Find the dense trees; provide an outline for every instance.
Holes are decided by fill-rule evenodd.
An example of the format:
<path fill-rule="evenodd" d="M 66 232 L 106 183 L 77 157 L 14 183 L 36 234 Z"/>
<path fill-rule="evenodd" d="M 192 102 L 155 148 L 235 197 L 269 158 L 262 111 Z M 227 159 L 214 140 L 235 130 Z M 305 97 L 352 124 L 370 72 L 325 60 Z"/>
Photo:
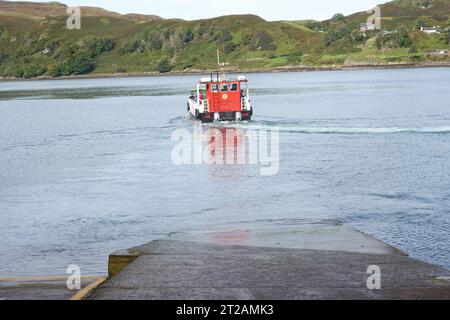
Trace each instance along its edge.
<path fill-rule="evenodd" d="M 390 48 L 407 48 L 411 47 L 413 43 L 411 38 L 406 28 L 402 27 L 394 31 L 389 32 L 385 31 L 378 33 L 376 40 L 376 44 L 379 49 Z"/>
<path fill-rule="evenodd" d="M 169 40 L 171 33 L 164 35 L 158 32 L 150 31 L 152 30 L 148 28 L 144 28 L 143 32 L 139 33 L 132 39 L 126 41 L 122 48 L 120 48 L 120 52 L 122 55 L 128 53 L 138 52 L 142 53 L 148 51 L 157 51 L 161 50 L 164 44 L 164 36 Z M 183 39 L 190 39 L 191 36 L 189 32 L 181 36 L 182 40 L 180 41 L 184 41 Z"/>
<path fill-rule="evenodd" d="M 88 37 L 77 43 L 62 49 L 57 56 L 57 62 L 50 66 L 48 73 L 52 76 L 58 77 L 58 76 L 86 74 L 92 72 L 96 66 L 96 58 L 103 53 L 112 50 L 115 45 L 113 39 L 105 38 Z"/>
<path fill-rule="evenodd" d="M 113 49 L 115 45 L 115 44 L 112 39 L 110 39 L 106 38 L 106 39 L 102 38 L 98 39 L 99 38 L 94 38 L 89 40 L 87 45 L 88 45 L 89 52 L 91 57 L 95 57 L 105 52 L 107 52 Z"/>
<path fill-rule="evenodd" d="M 194 40 L 194 34 L 192 28 L 188 28 L 181 33 L 181 39 L 183 44 L 185 45 L 189 43 Z"/>
<path fill-rule="evenodd" d="M 337 13 L 329 20 L 323 22 L 324 34 L 323 38 L 325 49 L 326 54 L 337 54 L 348 53 L 353 52 L 357 50 L 356 46 L 364 42 L 365 38 L 365 35 L 357 29 L 355 29 L 353 24 L 348 22 L 344 15 L 341 13 Z"/>
<path fill-rule="evenodd" d="M 351 31 L 349 27 L 346 24 L 342 23 L 338 23 L 333 25 L 325 32 L 324 36 L 324 40 L 325 46 L 329 46 L 334 42 L 343 39 L 347 38 L 351 35 Z"/>
<path fill-rule="evenodd" d="M 11 68 L 6 70 L 5 72 L 10 76 L 12 76 L 18 78 L 31 78 L 40 76 L 46 73 L 47 72 L 47 68 L 46 66 L 30 63 L 18 63 Z"/>
<path fill-rule="evenodd" d="M 343 21 L 338 21 L 333 23 L 327 27 L 324 33 L 324 40 L 325 52 L 328 54 L 341 54 L 354 52 L 361 50 L 356 46 L 364 43 L 365 37 L 364 33 L 363 33 L 358 30 L 353 30 Z"/>
<path fill-rule="evenodd" d="M 141 53 L 155 51 L 159 51 L 166 47 L 170 49 L 175 49 L 180 50 L 184 48 L 195 39 L 196 34 L 195 34 L 193 29 L 189 27 L 189 28 L 183 30 L 173 31 L 166 30 L 163 34 L 157 31 L 153 31 L 149 28 L 145 28 L 143 32 L 139 33 L 132 39 L 126 41 L 120 50 L 119 50 L 122 55 L 136 52 Z M 199 33 L 204 31 L 197 29 Z"/>
<path fill-rule="evenodd" d="M 89 36 L 64 46 L 61 46 L 57 40 L 53 40 L 46 32 L 42 32 L 38 37 L 34 37 L 30 34 L 26 34 L 22 41 L 18 44 L 13 57 L 14 64 L 3 68 L 3 75 L 21 78 L 29 78 L 41 76 L 45 74 L 53 76 L 59 76 L 91 73 L 96 68 L 96 58 L 103 53 L 110 51 L 114 48 L 115 44 L 113 40 L 109 38 L 100 38 Z M 52 58 L 54 62 L 49 66 L 40 62 L 42 56 L 47 56 Z M 6 58 L 6 54 L 0 52 L 0 63 Z"/>
<path fill-rule="evenodd" d="M 50 71 L 50 75 L 57 77 L 67 75 L 75 75 L 86 74 L 91 72 L 95 69 L 96 63 L 92 58 L 83 53 L 78 53 L 65 59 L 61 61 L 56 64 L 51 66 Z"/>
<path fill-rule="evenodd" d="M 356 43 L 361 43 L 365 41 L 366 39 L 366 35 L 362 32 L 359 30 L 353 30 L 351 34 L 351 36 L 352 40 Z"/>
<path fill-rule="evenodd" d="M 40 76 L 47 72 L 47 67 L 45 66 L 30 64 L 23 66 L 23 75 L 21 75 L 25 78 L 31 78 Z"/>
<path fill-rule="evenodd" d="M 341 13 L 338 13 L 334 14 L 331 20 L 333 22 L 340 21 L 345 19 L 345 16 Z"/>

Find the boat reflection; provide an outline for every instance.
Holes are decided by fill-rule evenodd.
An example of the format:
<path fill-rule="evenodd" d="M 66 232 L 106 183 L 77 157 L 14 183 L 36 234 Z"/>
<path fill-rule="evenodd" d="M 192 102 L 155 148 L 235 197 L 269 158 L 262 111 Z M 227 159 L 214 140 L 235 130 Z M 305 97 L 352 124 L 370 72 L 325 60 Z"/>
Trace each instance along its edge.
<path fill-rule="evenodd" d="M 244 145 L 243 141 L 244 139 L 244 132 L 242 129 L 228 128 L 212 128 L 207 130 L 208 157 L 204 160 L 209 164 L 224 165 L 229 164 L 227 165 L 244 164 L 245 162 L 245 158 L 243 160 L 238 158 L 243 151 L 244 157 L 245 155 L 245 150 L 240 150 Z"/>
<path fill-rule="evenodd" d="M 253 233 L 249 230 L 238 230 L 234 231 L 224 232 L 219 232 L 211 233 L 209 236 L 209 242 L 214 244 L 227 245 L 244 245 L 248 243 L 251 238 L 251 233 Z"/>

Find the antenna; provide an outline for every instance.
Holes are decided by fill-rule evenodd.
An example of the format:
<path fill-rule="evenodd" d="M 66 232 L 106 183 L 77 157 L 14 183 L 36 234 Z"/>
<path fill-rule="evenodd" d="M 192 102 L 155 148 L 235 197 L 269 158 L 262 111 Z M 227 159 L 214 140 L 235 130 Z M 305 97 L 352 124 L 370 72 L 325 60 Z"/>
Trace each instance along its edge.
<path fill-rule="evenodd" d="M 218 76 L 220 70 L 221 76 L 221 78 L 217 80 L 220 80 L 218 81 L 226 80 L 226 76 L 225 71 L 226 71 L 226 67 L 228 64 L 229 63 L 221 62 L 220 61 L 220 52 L 218 48 L 217 51 L 217 61 L 219 70 L 218 72 Z"/>

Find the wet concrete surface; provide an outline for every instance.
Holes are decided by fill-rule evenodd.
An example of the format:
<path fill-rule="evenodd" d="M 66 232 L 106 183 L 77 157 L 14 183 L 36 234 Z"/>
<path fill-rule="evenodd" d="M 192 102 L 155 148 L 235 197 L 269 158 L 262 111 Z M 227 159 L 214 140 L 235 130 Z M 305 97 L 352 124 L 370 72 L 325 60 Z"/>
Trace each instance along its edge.
<path fill-rule="evenodd" d="M 115 271 L 111 278 L 96 290 L 89 298 L 95 300 L 283 300 L 287 299 L 302 300 L 331 299 L 335 300 L 358 299 L 424 299 L 450 299 L 450 283 L 447 279 L 450 271 L 410 258 L 400 251 L 377 240 L 352 229 L 334 225 L 324 224 L 272 229 L 263 229 L 224 231 L 173 235 L 170 239 L 152 242 L 143 246 L 117 252 L 110 257 L 110 269 Z M 367 285 L 368 277 L 368 266 L 377 265 L 381 271 L 381 290 L 370 290 Z M 114 264 L 117 258 L 130 260 L 129 264 L 114 268 Z"/>
<path fill-rule="evenodd" d="M 175 233 L 170 236 L 170 240 L 226 245 L 233 245 L 275 248 L 308 249 L 313 250 L 342 251 L 346 252 L 380 254 L 405 254 L 400 250 L 350 227 L 331 223 L 310 223 L 293 226 L 257 227 L 249 229 L 233 230 L 221 230 L 206 232 Z"/>

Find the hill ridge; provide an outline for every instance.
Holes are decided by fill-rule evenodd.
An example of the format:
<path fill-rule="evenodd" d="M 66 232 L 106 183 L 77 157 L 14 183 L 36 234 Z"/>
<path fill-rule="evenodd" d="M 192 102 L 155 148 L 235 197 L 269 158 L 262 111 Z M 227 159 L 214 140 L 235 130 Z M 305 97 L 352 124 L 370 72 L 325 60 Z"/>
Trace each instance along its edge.
<path fill-rule="evenodd" d="M 359 65 L 372 65 L 409 64 L 448 61 L 448 57 L 441 53 L 449 50 L 450 0 L 397 0 L 380 5 L 382 12 L 382 30 L 360 31 L 360 24 L 366 22 L 370 14 L 366 12 L 360 12 L 345 16 L 338 14 L 324 21 L 307 20 L 293 21 L 268 21 L 254 14 L 237 14 L 197 20 L 165 19 L 158 16 L 137 14 L 122 14 L 96 7 L 82 6 L 82 30 L 69 30 L 65 27 L 67 18 L 66 5 L 60 2 L 39 3 L 31 2 L 13 2 L 0 0 L 0 76 L 9 77 L 64 76 L 91 73 L 143 73 L 176 71 L 182 72 L 215 70 L 216 66 L 216 49 L 221 51 L 234 70 L 264 70 L 281 68 L 324 67 Z M 434 34 L 422 33 L 420 27 L 439 27 Z"/>

